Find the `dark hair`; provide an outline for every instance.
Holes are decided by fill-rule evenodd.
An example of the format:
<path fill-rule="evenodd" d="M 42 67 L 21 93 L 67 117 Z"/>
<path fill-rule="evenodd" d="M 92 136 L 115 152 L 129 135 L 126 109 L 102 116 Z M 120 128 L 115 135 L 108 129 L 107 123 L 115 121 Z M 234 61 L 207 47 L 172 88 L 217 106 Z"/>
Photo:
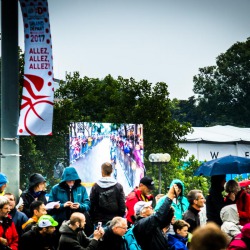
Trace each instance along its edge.
<path fill-rule="evenodd" d="M 30 211 L 32 215 L 34 214 L 34 210 L 39 210 L 40 206 L 45 203 L 39 200 L 36 201 L 33 201 L 30 205 Z"/>
<path fill-rule="evenodd" d="M 178 183 L 175 183 L 181 191 L 179 195 L 179 196 L 183 196 L 183 187 L 181 183 L 180 182 L 176 182 Z"/>

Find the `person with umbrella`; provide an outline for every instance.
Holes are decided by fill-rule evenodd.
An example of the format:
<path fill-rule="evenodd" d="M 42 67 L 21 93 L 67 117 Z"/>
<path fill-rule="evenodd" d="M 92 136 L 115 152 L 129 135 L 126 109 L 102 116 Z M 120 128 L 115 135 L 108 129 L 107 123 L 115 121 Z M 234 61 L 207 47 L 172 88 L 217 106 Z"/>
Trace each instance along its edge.
<path fill-rule="evenodd" d="M 222 193 L 224 190 L 224 185 L 226 182 L 226 175 L 213 175 L 215 176 L 211 176 L 211 186 L 209 190 L 209 193 L 206 198 L 207 221 L 215 222 L 216 224 L 220 226 L 222 225 L 222 221 L 220 217 L 220 212 L 222 208 L 226 205 Z"/>

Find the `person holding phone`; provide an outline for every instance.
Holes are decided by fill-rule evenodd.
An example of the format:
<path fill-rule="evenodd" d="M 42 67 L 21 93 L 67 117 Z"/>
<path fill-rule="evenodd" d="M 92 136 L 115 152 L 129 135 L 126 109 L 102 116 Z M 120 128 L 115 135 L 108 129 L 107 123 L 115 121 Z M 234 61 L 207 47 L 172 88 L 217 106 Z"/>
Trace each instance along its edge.
<path fill-rule="evenodd" d="M 136 220 L 134 224 L 133 232 L 138 244 L 140 245 L 143 250 L 149 250 L 153 249 L 155 250 L 168 249 L 168 244 L 167 240 L 162 232 L 163 228 L 167 227 L 170 224 L 174 214 L 173 208 L 171 206 L 173 202 L 173 199 L 178 197 L 181 191 L 175 183 L 169 190 L 163 203 L 161 207 L 154 213 L 152 208 L 148 202 L 139 201 L 134 207 Z"/>
<path fill-rule="evenodd" d="M 57 220 L 60 226 L 64 220 L 68 220 L 73 212 L 81 212 L 83 213 L 89 211 L 90 207 L 90 201 L 85 187 L 81 185 L 81 180 L 75 168 L 73 167 L 68 167 L 64 169 L 60 183 L 53 186 L 49 196 L 49 202 L 55 201 L 60 201 L 60 203 L 55 205 L 53 209 L 48 212 Z"/>

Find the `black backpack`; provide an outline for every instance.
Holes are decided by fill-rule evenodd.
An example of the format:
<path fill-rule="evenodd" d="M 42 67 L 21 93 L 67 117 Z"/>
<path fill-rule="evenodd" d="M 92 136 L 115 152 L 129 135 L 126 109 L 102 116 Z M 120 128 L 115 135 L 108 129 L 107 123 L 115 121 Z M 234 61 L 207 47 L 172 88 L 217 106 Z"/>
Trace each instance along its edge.
<path fill-rule="evenodd" d="M 99 188 L 99 206 L 102 210 L 103 208 L 103 212 L 110 213 L 117 213 L 118 209 L 119 210 L 117 192 L 117 188 L 115 184 L 114 186 L 108 189 L 109 190 L 101 191 Z"/>

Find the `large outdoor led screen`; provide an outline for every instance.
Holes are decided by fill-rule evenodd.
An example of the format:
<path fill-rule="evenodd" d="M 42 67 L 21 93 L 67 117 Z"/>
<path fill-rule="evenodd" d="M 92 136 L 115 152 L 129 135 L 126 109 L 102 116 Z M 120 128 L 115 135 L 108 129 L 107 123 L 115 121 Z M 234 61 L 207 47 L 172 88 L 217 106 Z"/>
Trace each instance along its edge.
<path fill-rule="evenodd" d="M 101 176 L 101 165 L 105 162 L 111 162 L 113 166 L 113 177 L 117 179 L 117 181 L 123 185 L 125 194 L 128 194 L 133 188 L 139 184 L 140 180 L 145 175 L 145 168 L 143 160 L 143 154 L 144 150 L 143 145 L 143 124 L 119 124 L 105 123 L 83 122 L 72 122 L 70 125 L 70 145 L 69 149 L 70 153 L 70 166 L 75 167 L 84 185 L 89 192 L 92 186 Z"/>

